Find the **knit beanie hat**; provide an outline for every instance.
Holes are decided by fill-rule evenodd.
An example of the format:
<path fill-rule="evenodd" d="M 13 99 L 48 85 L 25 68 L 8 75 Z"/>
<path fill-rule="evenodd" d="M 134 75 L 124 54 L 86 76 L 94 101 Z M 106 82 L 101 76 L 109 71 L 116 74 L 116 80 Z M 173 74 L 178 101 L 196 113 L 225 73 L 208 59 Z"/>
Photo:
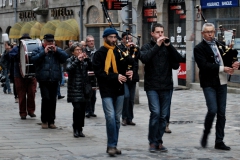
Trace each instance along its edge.
<path fill-rule="evenodd" d="M 116 34 L 117 38 L 118 36 L 119 38 L 118 33 L 114 28 L 107 28 L 103 31 L 105 32 L 103 33 L 102 37 L 106 37 L 112 34 Z"/>

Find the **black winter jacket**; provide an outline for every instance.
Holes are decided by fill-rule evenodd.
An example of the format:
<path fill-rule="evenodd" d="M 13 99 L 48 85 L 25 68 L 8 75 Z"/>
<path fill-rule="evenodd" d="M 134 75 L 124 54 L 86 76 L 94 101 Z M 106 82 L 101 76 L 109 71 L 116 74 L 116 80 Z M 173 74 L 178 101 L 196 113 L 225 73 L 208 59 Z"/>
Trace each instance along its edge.
<path fill-rule="evenodd" d="M 214 54 L 210 46 L 203 40 L 199 44 L 195 46 L 194 50 L 194 54 L 195 60 L 197 64 L 199 69 L 199 73 L 200 85 L 202 87 L 211 87 L 218 86 L 220 85 L 219 72 L 219 63 L 218 65 L 215 61 Z M 223 50 L 219 49 L 221 55 L 223 54 Z M 219 46 L 219 44 L 215 44 L 218 46 Z M 226 47 L 221 47 L 224 48 Z"/>
<path fill-rule="evenodd" d="M 124 89 L 123 84 L 121 84 L 118 80 L 118 74 L 120 74 L 125 75 L 127 67 L 125 63 L 119 59 L 121 59 L 119 52 L 115 49 L 114 52 L 115 57 L 117 66 L 118 73 L 115 73 L 114 74 L 112 66 L 109 70 L 109 72 L 108 76 L 104 70 L 105 64 L 105 60 L 107 55 L 108 49 L 103 46 L 99 48 L 100 49 L 96 51 L 94 56 L 93 59 L 93 66 L 94 72 L 97 78 L 98 83 L 100 92 L 102 98 L 109 97 L 114 97 L 119 96 L 124 94 Z"/>
<path fill-rule="evenodd" d="M 88 100 L 84 98 L 83 88 L 85 83 L 89 83 L 87 71 L 88 71 L 88 67 L 91 67 L 91 63 L 88 58 L 83 61 L 80 61 L 77 57 L 73 56 L 71 56 L 71 57 L 67 59 L 66 66 L 66 70 L 68 73 L 68 80 L 67 101 L 70 102 L 83 102 Z"/>
<path fill-rule="evenodd" d="M 159 47 L 152 39 L 150 42 L 142 46 L 140 53 L 140 60 L 145 64 L 144 69 L 145 69 L 144 82 L 144 89 L 145 91 L 154 90 L 169 90 L 173 89 L 172 69 L 178 69 L 179 65 L 179 63 L 182 59 L 181 55 L 177 52 L 177 51 L 171 44 L 167 47 L 163 44 Z"/>
<path fill-rule="evenodd" d="M 65 62 L 68 57 L 67 53 L 65 51 L 58 47 L 57 48 L 56 52 L 49 52 L 46 54 L 43 46 L 40 46 L 32 51 L 32 54 L 30 59 L 33 64 L 34 64 L 36 73 L 36 77 L 39 82 L 42 81 L 61 81 L 62 77 L 61 64 Z"/>

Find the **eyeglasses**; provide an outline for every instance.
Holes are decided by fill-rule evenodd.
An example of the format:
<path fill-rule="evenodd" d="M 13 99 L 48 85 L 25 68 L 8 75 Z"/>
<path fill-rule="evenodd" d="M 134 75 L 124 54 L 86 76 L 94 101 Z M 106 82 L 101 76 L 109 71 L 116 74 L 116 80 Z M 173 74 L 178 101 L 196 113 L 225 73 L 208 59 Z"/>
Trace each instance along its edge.
<path fill-rule="evenodd" d="M 89 40 L 86 42 L 94 42 L 94 40 Z"/>
<path fill-rule="evenodd" d="M 215 31 L 203 31 L 203 33 L 211 34 L 215 33 Z"/>
<path fill-rule="evenodd" d="M 78 51 L 78 52 L 83 50 L 81 49 L 74 49 L 74 51 Z"/>

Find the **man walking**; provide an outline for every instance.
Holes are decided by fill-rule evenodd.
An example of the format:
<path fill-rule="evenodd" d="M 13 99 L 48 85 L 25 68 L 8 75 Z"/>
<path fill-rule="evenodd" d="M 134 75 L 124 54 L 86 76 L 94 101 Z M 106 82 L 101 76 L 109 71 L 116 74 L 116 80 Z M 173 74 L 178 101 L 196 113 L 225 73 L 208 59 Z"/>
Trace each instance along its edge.
<path fill-rule="evenodd" d="M 41 94 L 42 99 L 41 110 L 41 114 L 42 128 L 45 129 L 49 128 L 53 129 L 57 128 L 54 123 L 55 123 L 56 101 L 58 85 L 62 78 L 61 68 L 61 64 L 65 62 L 68 57 L 67 53 L 59 47 L 55 46 L 54 41 L 54 36 L 51 34 L 48 34 L 44 35 L 44 41 L 43 45 L 33 50 L 32 53 L 31 61 L 32 61 L 36 69 L 36 76 L 37 80 L 39 83 Z"/>
<path fill-rule="evenodd" d="M 120 117 L 122 112 L 124 96 L 124 90 L 123 83 L 126 82 L 127 78 L 131 79 L 133 72 L 131 71 L 126 71 L 127 66 L 125 66 L 125 63 L 122 63 L 120 53 L 115 49 L 115 45 L 117 40 L 118 34 L 115 29 L 111 28 L 106 28 L 103 34 L 104 44 L 99 50 L 95 52 L 93 59 L 93 66 L 94 72 L 97 78 L 98 83 L 102 100 L 103 109 L 105 114 L 107 134 L 107 152 L 110 156 L 114 156 L 116 154 L 121 154 L 121 150 L 116 149 L 118 141 L 120 124 Z"/>
<path fill-rule="evenodd" d="M 96 97 L 96 77 L 94 75 L 90 75 L 89 78 L 89 79 L 91 82 L 92 87 L 95 87 L 95 89 L 93 89 L 93 93 L 89 102 L 87 102 L 86 109 L 86 117 L 88 118 L 92 117 L 96 117 L 98 116 L 94 113 L 95 109 Z M 91 61 L 93 60 L 94 53 L 96 52 L 94 37 L 92 35 L 88 35 L 86 38 L 86 45 L 85 52 Z M 92 69 L 88 71 L 91 72 L 93 72 L 93 67 Z"/>
<path fill-rule="evenodd" d="M 222 49 L 218 49 L 220 44 L 214 41 L 215 33 L 215 28 L 214 24 L 210 23 L 205 23 L 202 28 L 202 33 L 203 39 L 194 49 L 194 57 L 200 71 L 199 72 L 200 85 L 202 87 L 205 98 L 208 111 L 205 118 L 203 135 L 201 141 L 201 145 L 204 149 L 207 145 L 207 142 L 214 119 L 214 118 L 217 113 L 216 130 L 215 149 L 228 150 L 232 149 L 230 147 L 225 145 L 223 141 L 224 135 L 224 131 L 226 119 L 225 114 L 226 110 L 227 88 L 227 74 L 232 74 L 234 70 L 232 68 L 224 66 L 224 64 L 221 56 L 223 53 L 224 46 L 222 46 Z"/>
<path fill-rule="evenodd" d="M 149 127 L 149 131 L 148 138 L 150 147 L 149 148 L 149 152 L 162 151 L 162 152 L 167 151 L 167 148 L 163 146 L 163 142 L 162 138 L 166 127 L 166 118 L 168 110 L 170 106 L 171 100 L 171 92 L 173 88 L 172 69 L 175 69 L 179 67 L 179 63 L 181 59 L 181 56 L 171 44 L 167 37 L 164 36 L 164 29 L 163 25 L 157 23 L 152 26 L 151 30 L 151 34 L 152 38 L 150 42 L 142 46 L 140 53 L 140 59 L 145 65 L 144 89 L 147 95 L 150 113 Z"/>
<path fill-rule="evenodd" d="M 133 75 L 132 80 L 129 80 L 129 78 L 125 84 L 124 82 L 124 101 L 122 115 L 122 124 L 123 126 L 130 125 L 135 126 L 133 125 L 137 125 L 132 121 L 134 117 L 133 111 L 135 94 L 136 84 L 139 80 L 138 69 L 138 57 L 139 55 L 138 48 L 135 48 L 135 44 L 132 41 L 132 36 L 128 34 L 125 32 L 122 33 L 122 38 L 121 43 L 119 46 L 124 52 L 129 51 L 130 56 L 133 57 L 134 61 L 134 65 L 133 66 L 129 66 L 133 71 Z"/>

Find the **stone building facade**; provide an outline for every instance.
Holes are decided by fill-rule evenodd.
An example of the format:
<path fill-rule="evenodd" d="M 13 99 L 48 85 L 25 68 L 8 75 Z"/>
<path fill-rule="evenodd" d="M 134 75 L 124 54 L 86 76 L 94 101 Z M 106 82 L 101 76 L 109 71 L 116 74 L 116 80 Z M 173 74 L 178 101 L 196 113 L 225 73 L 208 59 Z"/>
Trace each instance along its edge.
<path fill-rule="evenodd" d="M 45 24 L 57 21 L 58 20 L 59 25 L 61 23 L 66 32 L 59 32 L 57 43 L 60 47 L 64 47 L 69 39 L 84 40 L 89 33 L 95 37 L 97 47 L 101 46 L 102 42 L 102 34 L 105 28 L 109 26 L 109 24 L 105 17 L 100 0 L 71 0 L 67 1 L 63 0 L 3 0 L 0 3 L 0 34 L 6 33 L 9 34 L 13 26 L 17 23 L 23 24 L 30 23 L 34 25 L 38 22 L 44 27 Z M 165 27 L 165 35 L 168 36 L 173 44 L 185 59 L 182 63 L 179 71 L 175 73 L 177 78 L 176 83 L 179 85 L 190 87 L 191 83 L 198 82 L 198 69 L 195 63 L 193 55 L 193 47 L 202 40 L 201 29 L 203 22 L 199 13 L 195 6 L 197 5 L 204 4 L 205 0 L 127 0 L 132 3 L 132 5 L 135 15 L 132 20 L 133 20 L 132 31 L 134 36 L 141 35 L 141 44 L 148 42 L 150 40 L 151 24 L 157 22 L 162 23 Z M 212 2 L 209 7 L 202 10 L 209 22 L 213 22 L 217 26 L 223 23 L 226 27 L 226 31 L 233 29 L 230 27 L 235 27 L 237 30 L 237 38 L 240 37 L 239 19 L 240 11 L 239 6 L 229 6 L 225 8 L 211 8 L 215 4 Z M 123 30 L 129 27 L 123 16 L 126 15 L 120 10 L 108 10 L 109 15 L 111 18 L 114 27 L 118 30 Z M 239 86 L 240 80 L 239 76 L 235 76 L 234 82 L 230 82 L 230 85 Z M 143 80 L 143 65 L 140 63 L 139 73 L 141 76 L 141 80 Z M 75 37 L 65 34 L 67 33 L 71 34 L 69 30 L 74 30 Z M 2 53 L 4 49 L 1 43 L 0 52 Z M 11 38 L 11 41 L 16 41 L 17 38 Z M 218 30 L 215 36 L 217 36 L 220 31 Z M 63 22 L 70 26 L 64 26 Z M 2 42 L 2 38 L 0 35 L 0 42 Z M 233 25 L 229 25 L 232 21 Z"/>

